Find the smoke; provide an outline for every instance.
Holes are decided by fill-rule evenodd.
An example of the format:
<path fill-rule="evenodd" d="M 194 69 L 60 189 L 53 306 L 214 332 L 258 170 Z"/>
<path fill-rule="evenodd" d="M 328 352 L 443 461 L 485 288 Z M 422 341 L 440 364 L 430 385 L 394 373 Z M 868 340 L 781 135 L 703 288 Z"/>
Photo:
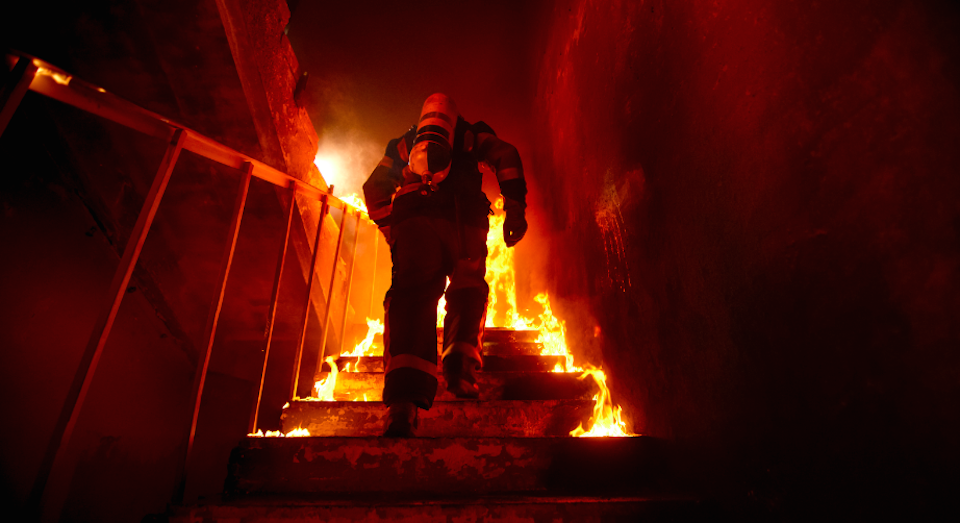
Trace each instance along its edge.
<path fill-rule="evenodd" d="M 321 91 L 323 125 L 320 133 L 318 149 L 314 162 L 328 185 L 335 185 L 335 195 L 345 195 L 356 194 L 362 197 L 362 185 L 380 160 L 386 145 L 374 139 L 359 118 L 352 83 L 349 79 L 340 76 L 324 79 Z"/>

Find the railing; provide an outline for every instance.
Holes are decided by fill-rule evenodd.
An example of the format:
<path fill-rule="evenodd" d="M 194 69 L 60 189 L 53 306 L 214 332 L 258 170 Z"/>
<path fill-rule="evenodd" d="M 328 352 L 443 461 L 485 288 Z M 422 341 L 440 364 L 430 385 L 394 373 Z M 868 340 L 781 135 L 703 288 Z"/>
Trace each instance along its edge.
<path fill-rule="evenodd" d="M 342 319 L 340 347 L 342 353 L 355 263 L 357 241 L 365 214 L 330 194 L 200 134 L 184 126 L 109 93 L 103 89 L 83 81 L 37 58 L 21 53 L 6 54 L 9 73 L 0 96 L 0 134 L 1 136 L 27 90 L 33 91 L 164 141 L 168 144 L 109 289 L 109 302 L 98 318 L 65 401 L 31 492 L 30 505 L 38 514 L 46 500 L 46 488 L 51 472 L 62 466 L 64 455 L 128 284 L 181 151 L 187 150 L 240 172 L 240 186 L 234 207 L 219 276 L 219 291 L 210 308 L 192 390 L 191 402 L 192 414 L 185 453 L 178 467 L 175 503 L 182 503 L 185 492 L 186 468 L 192 455 L 201 401 L 227 282 L 232 264 L 251 179 L 255 177 L 288 189 L 290 193 L 290 203 L 286 210 L 286 227 L 275 273 L 268 316 L 264 356 L 257 398 L 249 430 L 254 433 L 258 427 L 260 406 L 273 334 L 281 281 L 298 194 L 322 203 L 310 265 L 306 301 L 300 323 L 300 330 L 291 382 L 291 398 L 296 395 L 324 220 L 332 208 L 341 209 L 342 213 L 324 316 L 318 366 L 322 361 L 329 328 L 333 290 L 347 217 L 352 211 L 357 220 Z M 371 307 L 376 278 L 374 274 L 371 290 Z M 376 270 L 376 246 L 373 266 Z"/>

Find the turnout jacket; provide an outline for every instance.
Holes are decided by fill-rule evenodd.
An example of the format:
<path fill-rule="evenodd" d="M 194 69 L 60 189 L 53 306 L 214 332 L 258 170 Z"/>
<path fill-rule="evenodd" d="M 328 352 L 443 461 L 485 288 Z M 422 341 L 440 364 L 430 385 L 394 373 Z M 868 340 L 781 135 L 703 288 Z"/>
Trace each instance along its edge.
<path fill-rule="evenodd" d="M 498 138 L 492 128 L 482 122 L 471 124 L 460 117 L 455 127 L 450 174 L 432 190 L 415 174 L 406 169 L 416 132 L 416 126 L 411 127 L 404 135 L 389 142 L 383 157 L 363 186 L 364 194 L 370 217 L 382 229 L 414 216 L 442 217 L 465 225 L 485 227 L 491 210 L 489 201 L 481 189 L 482 181 L 481 165 L 483 164 L 496 174 L 503 196 L 525 207 L 526 188 L 520 156 L 514 146 Z"/>

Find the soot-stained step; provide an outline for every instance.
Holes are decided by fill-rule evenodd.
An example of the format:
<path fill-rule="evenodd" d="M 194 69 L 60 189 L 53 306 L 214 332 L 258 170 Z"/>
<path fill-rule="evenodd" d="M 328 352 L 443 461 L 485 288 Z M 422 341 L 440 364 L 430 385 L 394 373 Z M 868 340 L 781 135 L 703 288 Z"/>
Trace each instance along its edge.
<path fill-rule="evenodd" d="M 567 359 L 563 356 L 531 354 L 508 355 L 484 354 L 482 372 L 547 372 L 555 370 L 558 364 L 562 369 Z M 344 369 L 348 363 L 352 371 L 361 372 L 384 372 L 383 356 L 352 357 L 342 356 L 337 361 L 338 369 Z M 329 363 L 324 362 L 320 371 L 325 372 L 330 371 Z M 438 372 L 441 370 L 438 356 Z"/>
<path fill-rule="evenodd" d="M 667 478 L 662 441 L 647 437 L 608 438 L 246 438 L 231 456 L 226 492 L 233 495 L 265 494 L 398 492 L 438 495 L 461 493 L 475 494 L 519 493 L 608 494 L 661 487 Z"/>
<path fill-rule="evenodd" d="M 479 373 L 480 400 L 489 401 L 500 400 L 591 399 L 599 390 L 594 380 L 589 377 L 582 379 L 580 373 L 526 372 Z M 348 372 L 340 372 L 337 376 L 334 398 L 339 401 L 353 401 L 358 400 L 381 401 L 384 378 L 384 373 Z M 436 400 L 441 401 L 459 401 L 453 395 L 446 391 L 446 383 L 441 373 L 438 377 L 439 384 Z M 326 379 L 330 373 L 322 373 L 317 379 Z"/>
<path fill-rule="evenodd" d="M 713 506 L 690 498 L 661 496 L 651 497 L 628 496 L 602 497 L 578 496 L 457 496 L 405 499 L 379 494 L 367 497 L 264 496 L 206 503 L 188 507 L 173 507 L 169 514 L 169 523 L 206 523 L 337 521 L 381 523 L 403 523 L 481 521 L 487 522 L 548 521 L 552 523 L 583 522 L 610 523 L 676 521 L 717 521 L 720 515 Z"/>
<path fill-rule="evenodd" d="M 550 400 L 546 401 L 477 401 L 435 402 L 431 410 L 419 410 L 419 427 L 416 434 L 420 437 L 527 437 L 566 436 L 581 424 L 587 425 L 594 408 L 594 400 Z M 383 432 L 387 408 L 382 402 L 327 402 L 292 401 L 281 416 L 282 432 L 288 432 L 298 428 L 307 429 L 311 436 L 330 437 L 355 437 L 378 436 Z"/>
<path fill-rule="evenodd" d="M 483 353 L 487 355 L 507 356 L 514 355 L 540 355 L 543 349 L 543 344 L 535 342 L 539 336 L 539 332 L 535 330 L 517 330 L 501 328 L 485 328 L 482 339 Z"/>
<path fill-rule="evenodd" d="M 484 354 L 505 356 L 512 355 L 540 355 L 544 347 L 542 343 L 537 342 L 539 331 L 533 330 L 518 330 L 502 328 L 488 328 L 483 329 L 482 350 Z M 379 334 L 374 336 L 372 345 L 378 353 L 383 351 L 383 337 Z M 437 328 L 437 347 L 438 353 L 442 352 L 442 336 L 443 328 Z"/>

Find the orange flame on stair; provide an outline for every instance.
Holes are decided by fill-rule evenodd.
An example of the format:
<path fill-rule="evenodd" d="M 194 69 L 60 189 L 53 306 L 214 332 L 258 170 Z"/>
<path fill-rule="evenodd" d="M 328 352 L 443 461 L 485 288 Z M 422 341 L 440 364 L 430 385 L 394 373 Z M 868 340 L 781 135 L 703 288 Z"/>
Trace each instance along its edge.
<path fill-rule="evenodd" d="M 363 340 L 354 347 L 353 351 L 340 354 L 344 357 L 382 356 L 382 346 L 378 353 L 373 347 L 374 339 L 377 334 L 383 335 L 384 331 L 384 324 L 378 319 L 373 319 L 367 318 L 366 321 L 368 328 L 367 334 Z M 349 372 L 347 369 L 343 371 Z"/>
<path fill-rule="evenodd" d="M 490 292 L 488 300 L 486 322 L 486 327 L 504 327 L 518 329 L 529 328 L 529 323 L 521 318 L 517 312 L 516 299 L 516 288 L 514 262 L 514 250 L 506 246 L 503 237 L 502 227 L 506 216 L 503 210 L 504 200 L 501 196 L 492 205 L 494 213 L 489 217 L 489 227 L 487 237 L 487 245 L 488 255 L 486 261 L 486 269 L 485 278 L 490 288 Z M 502 314 L 498 315 L 498 308 L 503 309 Z"/>
<path fill-rule="evenodd" d="M 303 401 L 336 401 L 334 398 L 334 391 L 337 379 L 338 369 L 335 359 L 331 356 L 323 360 L 329 365 L 331 370 L 327 377 L 315 382 L 314 388 L 316 392 L 316 396 L 304 398 L 294 398 Z"/>
<path fill-rule="evenodd" d="M 636 435 L 627 431 L 626 425 L 621 416 L 622 408 L 613 404 L 609 390 L 605 382 L 605 374 L 602 370 L 590 368 L 584 371 L 579 379 L 584 379 L 588 376 L 592 376 L 601 390 L 594 397 L 595 404 L 593 414 L 590 420 L 590 431 L 585 431 L 581 424 L 569 434 L 574 437 L 627 437 Z"/>
<path fill-rule="evenodd" d="M 274 431 L 269 430 L 265 432 L 261 429 L 254 433 L 248 433 L 247 436 L 256 438 L 269 437 L 311 437 L 308 429 L 300 427 L 285 434 L 278 430 Z"/>

